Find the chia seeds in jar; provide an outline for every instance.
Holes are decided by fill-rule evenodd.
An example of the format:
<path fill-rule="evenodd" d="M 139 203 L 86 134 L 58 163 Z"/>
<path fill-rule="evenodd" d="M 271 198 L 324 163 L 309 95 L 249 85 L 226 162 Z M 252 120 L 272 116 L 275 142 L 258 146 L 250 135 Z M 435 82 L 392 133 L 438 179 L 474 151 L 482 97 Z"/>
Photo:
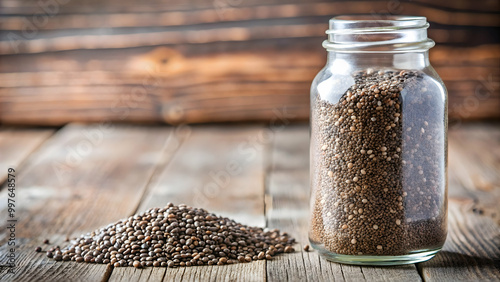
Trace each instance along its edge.
<path fill-rule="evenodd" d="M 435 43 L 426 36 L 427 21 L 422 17 L 391 16 L 385 19 L 374 19 L 370 16 L 341 16 L 330 20 L 329 39 L 323 44 L 328 51 L 328 62 L 314 80 L 311 90 L 311 210 L 310 237 L 311 245 L 328 259 L 339 263 L 382 265 L 414 263 L 431 259 L 443 246 L 447 232 L 447 183 L 446 178 L 447 145 L 446 141 L 447 119 L 447 94 L 442 82 L 429 63 L 428 51 Z"/>

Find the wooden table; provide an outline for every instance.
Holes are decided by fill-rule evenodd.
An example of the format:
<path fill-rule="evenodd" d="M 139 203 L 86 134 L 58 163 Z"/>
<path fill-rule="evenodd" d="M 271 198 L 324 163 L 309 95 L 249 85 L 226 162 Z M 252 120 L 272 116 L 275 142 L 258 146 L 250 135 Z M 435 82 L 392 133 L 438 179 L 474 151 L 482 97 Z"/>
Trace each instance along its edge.
<path fill-rule="evenodd" d="M 17 264 L 10 275 L 6 266 L 0 268 L 0 281 L 100 281 L 190 280 L 209 281 L 285 281 L 444 281 L 499 281 L 500 233 L 500 128 L 499 124 L 464 124 L 450 130 L 449 139 L 449 236 L 444 248 L 432 261 L 397 267 L 361 267 L 331 263 L 319 257 L 316 252 L 303 252 L 302 247 L 307 244 L 308 206 L 308 129 L 306 125 L 292 125 L 280 127 L 261 125 L 154 127 L 102 124 L 92 125 L 70 124 L 60 129 L 0 129 L 0 182 L 4 183 L 0 196 L 1 221 L 0 260 L 4 266 L 10 249 L 6 243 L 10 233 L 6 231 L 7 203 L 7 189 L 5 182 L 8 166 L 16 169 L 16 216 L 17 220 L 15 233 Z M 37 246 L 48 247 L 41 242 L 48 237 L 53 244 L 64 245 L 66 236 L 77 236 L 151 207 L 163 207 L 167 202 L 184 203 L 205 208 L 248 224 L 279 228 L 292 234 L 298 241 L 295 253 L 277 256 L 274 260 L 222 266 L 206 266 L 170 269 L 164 268 L 114 268 L 108 265 L 53 261 L 34 251 Z"/>

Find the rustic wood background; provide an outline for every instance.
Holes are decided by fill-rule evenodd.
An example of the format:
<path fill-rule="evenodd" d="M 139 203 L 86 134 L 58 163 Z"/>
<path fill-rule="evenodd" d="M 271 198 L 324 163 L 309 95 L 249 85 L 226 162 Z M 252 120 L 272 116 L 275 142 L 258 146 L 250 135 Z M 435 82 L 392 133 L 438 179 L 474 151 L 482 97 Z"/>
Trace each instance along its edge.
<path fill-rule="evenodd" d="M 246 121 L 267 121 L 283 117 L 289 120 L 307 120 L 309 112 L 309 89 L 312 78 L 325 63 L 325 52 L 321 46 L 329 17 L 340 14 L 367 13 L 376 15 L 385 13 L 423 15 L 431 22 L 430 36 L 439 45 L 431 50 L 431 61 L 447 85 L 450 95 L 449 111 L 451 121 L 500 118 L 500 0 L 467 1 L 463 0 L 362 1 L 286 0 L 173 0 L 169 1 L 95 0 L 1 0 L 0 6 L 0 124 L 61 125 L 75 121 L 103 121 L 189 123 Z"/>

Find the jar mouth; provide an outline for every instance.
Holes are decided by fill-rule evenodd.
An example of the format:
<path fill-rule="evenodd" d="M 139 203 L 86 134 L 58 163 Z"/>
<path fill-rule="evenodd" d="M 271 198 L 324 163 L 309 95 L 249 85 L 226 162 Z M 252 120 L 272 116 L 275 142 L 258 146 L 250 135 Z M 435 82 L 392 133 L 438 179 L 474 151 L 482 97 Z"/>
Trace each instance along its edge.
<path fill-rule="evenodd" d="M 390 15 L 386 16 L 378 15 L 345 15 L 332 18 L 329 23 L 329 28 L 326 32 L 329 38 L 323 42 L 323 46 L 329 51 L 346 52 L 384 52 L 388 53 L 416 51 L 425 51 L 434 46 L 434 42 L 427 37 L 427 28 L 430 26 L 425 17 L 415 16 L 398 16 Z"/>

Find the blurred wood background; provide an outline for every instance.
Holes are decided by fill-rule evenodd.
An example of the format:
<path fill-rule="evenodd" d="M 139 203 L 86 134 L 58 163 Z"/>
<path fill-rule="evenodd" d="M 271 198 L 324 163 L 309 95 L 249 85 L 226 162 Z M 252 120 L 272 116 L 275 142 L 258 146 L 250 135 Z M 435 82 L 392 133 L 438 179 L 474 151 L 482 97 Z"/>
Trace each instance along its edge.
<path fill-rule="evenodd" d="M 341 14 L 406 14 L 426 16 L 431 24 L 429 35 L 438 45 L 431 50 L 431 62 L 445 82 L 450 94 L 449 112 L 451 121 L 500 118 L 500 0 L 467 1 L 463 0 L 364 1 L 246 0 L 154 0 L 150 1 L 114 0 L 1 0 L 0 8 L 0 124 L 61 125 L 76 121 L 106 122 L 112 121 L 156 123 L 189 123 L 285 120 L 307 120 L 309 113 L 309 89 L 312 79 L 325 63 L 326 53 L 321 46 L 329 18 Z"/>

